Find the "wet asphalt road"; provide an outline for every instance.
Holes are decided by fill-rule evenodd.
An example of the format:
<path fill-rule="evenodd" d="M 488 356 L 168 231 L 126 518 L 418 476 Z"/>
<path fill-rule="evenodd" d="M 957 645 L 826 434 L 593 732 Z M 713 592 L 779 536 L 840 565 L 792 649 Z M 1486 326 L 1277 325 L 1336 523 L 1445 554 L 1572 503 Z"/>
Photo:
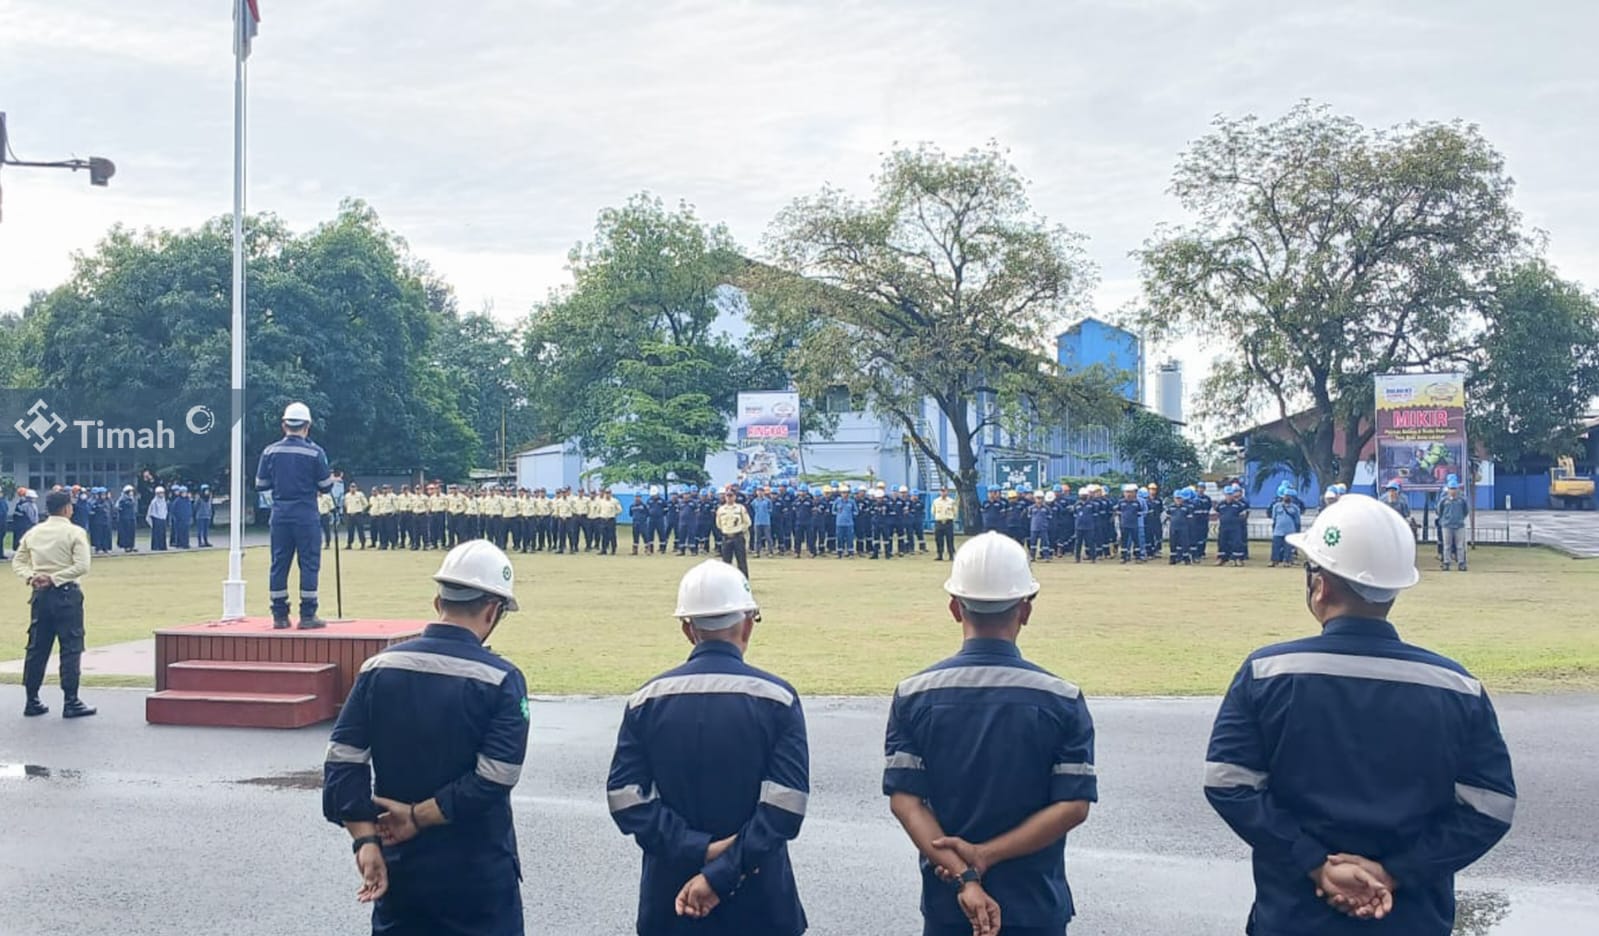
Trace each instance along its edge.
<path fill-rule="evenodd" d="M 146 726 L 139 691 L 94 691 L 101 716 L 79 722 L 6 716 L 0 723 L 0 935 L 224 933 L 236 936 L 365 932 L 365 915 L 353 899 L 357 881 L 344 834 L 320 820 L 318 792 L 294 784 L 317 779 L 328 727 L 282 732 Z M 1068 847 L 1068 873 L 1081 911 L 1071 934 L 1241 934 L 1250 891 L 1246 850 L 1208 809 L 1199 786 L 1200 764 L 1216 700 L 1100 700 L 1095 702 L 1102 801 Z M 1521 790 L 1517 825 L 1505 841 L 1460 881 L 1468 932 L 1509 936 L 1599 933 L 1599 875 L 1591 858 L 1599 827 L 1599 696 L 1510 696 L 1497 700 Z M 638 853 L 607 819 L 602 790 L 621 703 L 606 699 L 537 701 L 529 760 L 515 798 L 529 932 L 602 936 L 631 933 Z M 807 700 L 813 763 L 810 815 L 793 852 L 813 934 L 917 934 L 915 854 L 888 814 L 878 786 L 886 699 Z"/>

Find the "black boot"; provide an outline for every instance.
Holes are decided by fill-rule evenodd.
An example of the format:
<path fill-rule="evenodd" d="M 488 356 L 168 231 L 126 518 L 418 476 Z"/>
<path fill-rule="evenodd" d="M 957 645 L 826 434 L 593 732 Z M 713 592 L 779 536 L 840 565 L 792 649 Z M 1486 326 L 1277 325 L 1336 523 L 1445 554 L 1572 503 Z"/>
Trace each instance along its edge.
<path fill-rule="evenodd" d="M 67 719 L 87 717 L 97 714 L 97 709 L 84 703 L 75 696 L 66 700 L 63 707 L 62 717 Z"/>
<path fill-rule="evenodd" d="M 288 629 L 292 626 L 287 610 L 280 612 L 274 609 L 273 616 L 273 628 L 277 630 Z"/>
<path fill-rule="evenodd" d="M 23 713 L 25 717 L 32 717 L 44 715 L 49 712 L 49 707 L 43 703 L 36 694 L 28 696 Z"/>
<path fill-rule="evenodd" d="M 298 629 L 305 630 L 323 629 L 327 626 L 327 622 L 314 614 L 308 616 L 302 615 L 298 625 Z"/>

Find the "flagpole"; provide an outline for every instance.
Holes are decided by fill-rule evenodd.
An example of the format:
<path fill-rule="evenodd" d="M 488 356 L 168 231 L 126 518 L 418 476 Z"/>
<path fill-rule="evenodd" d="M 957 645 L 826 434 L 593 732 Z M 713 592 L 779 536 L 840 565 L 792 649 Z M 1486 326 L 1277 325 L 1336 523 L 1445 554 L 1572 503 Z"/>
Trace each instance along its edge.
<path fill-rule="evenodd" d="M 234 0 L 235 40 L 233 205 L 232 234 L 232 272 L 230 494 L 232 507 L 230 529 L 228 577 L 223 584 L 222 620 L 237 620 L 245 617 L 245 582 L 242 577 L 243 526 L 246 513 L 244 498 L 243 437 L 244 400 L 244 268 L 243 235 L 245 139 L 245 39 L 249 26 L 242 0 Z"/>

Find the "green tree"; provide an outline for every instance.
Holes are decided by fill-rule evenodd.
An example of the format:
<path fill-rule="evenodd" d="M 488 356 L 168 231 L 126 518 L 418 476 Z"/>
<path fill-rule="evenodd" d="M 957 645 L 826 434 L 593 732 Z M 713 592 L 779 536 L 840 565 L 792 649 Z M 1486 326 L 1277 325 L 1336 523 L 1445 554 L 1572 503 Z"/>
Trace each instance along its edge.
<path fill-rule="evenodd" d="M 1494 459 L 1511 466 L 1531 456 L 1557 457 L 1577 453 L 1580 421 L 1592 399 L 1599 395 L 1599 300 L 1572 282 L 1563 280 L 1542 261 L 1532 261 L 1516 266 L 1499 281 L 1486 311 L 1487 327 L 1468 375 L 1468 435 Z"/>
<path fill-rule="evenodd" d="M 599 427 L 586 451 L 602 464 L 595 472 L 604 483 L 626 482 L 643 483 L 676 481 L 701 485 L 707 481 L 706 456 L 726 446 L 727 422 L 701 388 L 714 381 L 713 365 L 696 354 L 694 349 L 654 342 L 641 348 L 639 358 L 619 362 L 617 372 L 618 386 L 600 393 L 612 417 Z"/>
<path fill-rule="evenodd" d="M 614 416 L 618 392 L 627 390 L 623 366 L 639 360 L 646 348 L 662 345 L 691 350 L 695 358 L 711 365 L 702 390 L 720 413 L 731 413 L 742 368 L 736 346 L 712 328 L 727 298 L 725 288 L 746 264 L 724 226 L 703 224 L 687 204 L 670 211 L 655 196 L 638 195 L 622 207 L 601 211 L 592 242 L 577 246 L 568 254 L 575 284 L 535 310 L 525 324 L 519 381 L 529 389 L 533 416 L 546 441 L 576 438 L 587 453 L 598 450 Z"/>
<path fill-rule="evenodd" d="M 442 476 L 463 477 L 479 447 L 479 439 L 458 411 L 463 395 L 425 353 L 442 325 L 429 306 L 424 285 L 403 241 L 387 230 L 364 202 L 346 201 L 335 219 L 299 237 L 270 215 L 250 219 L 247 228 L 247 371 L 246 462 L 251 466 L 260 449 L 278 437 L 281 408 L 291 400 L 304 400 L 317 416 L 316 436 L 339 462 L 355 468 L 425 468 Z M 21 329 L 29 337 L 25 356 L 37 361 L 39 384 L 110 394 L 228 387 L 231 380 L 231 245 L 229 221 L 218 219 L 191 230 L 134 232 L 118 226 L 93 251 L 77 258 L 72 279 L 29 303 Z M 225 469 L 219 464 L 185 467 L 215 478 Z"/>
<path fill-rule="evenodd" d="M 1118 426 L 1113 440 L 1117 450 L 1134 468 L 1133 474 L 1141 480 L 1159 482 L 1161 491 L 1171 491 L 1201 480 L 1202 467 L 1196 446 L 1180 432 L 1175 424 L 1153 413 L 1143 410 L 1134 410 Z"/>
<path fill-rule="evenodd" d="M 1074 417 L 1079 423 L 1111 422 L 1120 407 L 1106 373 L 1064 374 L 1040 349 L 1047 346 L 1049 328 L 1082 300 L 1093 278 L 1078 235 L 1033 215 L 1022 176 L 995 145 L 951 157 L 931 146 L 896 151 L 885 158 L 870 201 L 858 201 L 832 187 L 793 203 L 775 220 L 768 242 L 777 270 L 758 277 L 757 330 L 791 336 L 786 364 L 802 394 L 816 399 L 842 386 L 869 408 L 891 419 L 957 489 L 966 518 L 977 517 L 977 439 L 985 428 Z M 957 455 L 949 461 L 924 416 L 928 399 L 949 420 Z"/>
<path fill-rule="evenodd" d="M 1223 354 L 1201 391 L 1210 410 L 1241 422 L 1268 408 L 1284 418 L 1309 409 L 1308 422 L 1286 422 L 1304 459 L 1323 480 L 1351 482 L 1361 451 L 1373 435 L 1373 375 L 1460 365 L 1476 346 L 1470 322 L 1495 276 L 1523 245 L 1502 158 L 1471 125 L 1427 123 L 1377 131 L 1304 103 L 1278 121 L 1218 118 L 1211 133 L 1192 145 L 1177 164 L 1172 191 L 1196 221 L 1187 227 L 1160 229 L 1139 254 L 1147 302 L 1140 319 L 1147 336 L 1158 341 L 1202 334 L 1215 341 Z"/>

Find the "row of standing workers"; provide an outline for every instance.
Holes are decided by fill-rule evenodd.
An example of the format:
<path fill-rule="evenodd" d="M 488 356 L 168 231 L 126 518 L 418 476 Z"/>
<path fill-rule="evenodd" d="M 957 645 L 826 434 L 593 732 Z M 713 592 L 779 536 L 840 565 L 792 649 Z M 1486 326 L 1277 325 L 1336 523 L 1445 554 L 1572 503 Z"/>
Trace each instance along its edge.
<path fill-rule="evenodd" d="M 1256 651 L 1244 661 L 1220 705 L 1203 764 L 1194 765 L 1211 808 L 1253 850 L 1254 897 L 1245 931 L 1261 936 L 1333 936 L 1364 931 L 1447 936 L 1455 917 L 1454 875 L 1492 849 L 1513 823 L 1517 793 L 1508 750 L 1483 685 L 1453 660 L 1401 641 L 1389 617 L 1400 594 L 1418 581 L 1414 539 L 1399 513 L 1366 496 L 1348 495 L 1325 507 L 1310 528 L 1287 538 L 1305 557 L 1304 600 L 1320 632 Z M 923 936 L 1062 936 L 1078 909 L 1065 874 L 1068 833 L 1086 821 L 1100 793 L 1094 724 L 1081 689 L 1025 658 L 1017 643 L 1042 603 L 1026 549 L 1007 536 L 986 532 L 961 545 L 944 588 L 963 640 L 957 653 L 899 682 L 888 708 L 881 772 L 889 811 L 919 853 Z M 364 664 L 330 738 L 324 765 L 323 815 L 348 833 L 375 933 L 522 934 L 521 859 L 510 798 L 524 771 L 531 716 L 524 674 L 484 646 L 508 613 L 520 609 L 511 559 L 491 544 L 473 541 L 450 552 L 435 575 L 437 619 L 418 638 L 386 648 Z M 763 612 L 746 576 L 722 562 L 703 562 L 682 576 L 673 618 L 691 649 L 685 662 L 648 681 L 625 701 L 603 796 L 613 823 L 643 852 L 636 908 L 639 935 L 799 936 L 809 925 L 788 851 L 811 811 L 810 745 L 800 695 L 789 682 L 744 660 Z"/>
<path fill-rule="evenodd" d="M 215 505 L 208 485 L 201 485 L 193 492 L 185 485 L 174 485 L 169 500 L 165 486 L 157 486 L 141 517 L 139 499 L 132 484 L 124 486 L 116 498 L 106 486 L 53 485 L 52 490 L 68 493 L 74 508 L 72 522 L 88 533 L 93 555 L 109 555 L 117 551 L 127 554 L 139 552 L 137 536 L 141 518 L 149 528 L 148 547 L 152 551 L 211 547 L 209 536 L 215 513 Z M 7 519 L 14 547 L 42 518 L 39 512 L 38 492 L 19 486 L 11 503 L 0 490 L 0 518 Z M 4 529 L 0 527 L 0 559 L 4 556 Z"/>

